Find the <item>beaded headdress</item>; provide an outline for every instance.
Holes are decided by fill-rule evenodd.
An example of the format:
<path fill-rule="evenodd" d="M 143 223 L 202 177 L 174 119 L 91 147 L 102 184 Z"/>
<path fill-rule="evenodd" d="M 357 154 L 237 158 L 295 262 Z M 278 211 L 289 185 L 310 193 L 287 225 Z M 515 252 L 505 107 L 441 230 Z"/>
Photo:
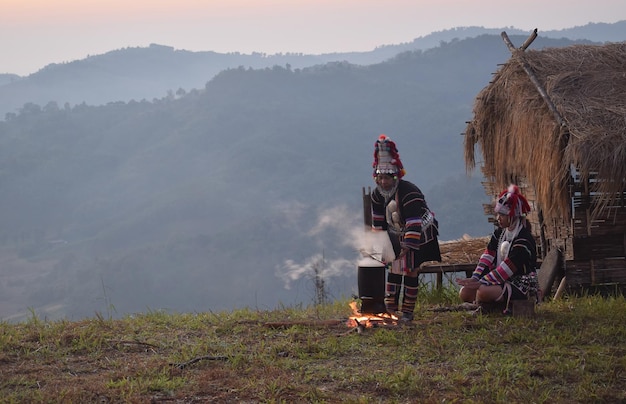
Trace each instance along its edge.
<path fill-rule="evenodd" d="M 402 178 L 406 172 L 403 167 L 396 145 L 390 138 L 383 134 L 381 134 L 375 143 L 373 169 L 374 167 L 373 176 L 375 177 L 379 174 L 388 174 L 397 176 L 397 178 Z"/>
<path fill-rule="evenodd" d="M 510 217 L 520 217 L 531 211 L 530 210 L 530 206 L 525 197 L 521 194 L 518 185 L 511 184 L 509 187 L 500 194 L 494 208 L 495 212 L 503 215 L 507 215 Z"/>

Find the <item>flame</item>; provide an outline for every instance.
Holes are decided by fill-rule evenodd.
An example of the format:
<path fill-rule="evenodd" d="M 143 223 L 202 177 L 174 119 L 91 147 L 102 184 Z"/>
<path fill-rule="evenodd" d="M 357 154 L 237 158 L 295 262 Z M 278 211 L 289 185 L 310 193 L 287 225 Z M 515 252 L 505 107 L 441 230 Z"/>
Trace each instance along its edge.
<path fill-rule="evenodd" d="M 398 317 L 392 314 L 385 312 L 386 313 L 370 314 L 361 314 L 357 306 L 357 302 L 354 301 L 349 304 L 351 308 L 353 315 L 347 320 L 346 325 L 350 327 L 358 327 L 371 328 L 380 325 L 397 325 Z"/>

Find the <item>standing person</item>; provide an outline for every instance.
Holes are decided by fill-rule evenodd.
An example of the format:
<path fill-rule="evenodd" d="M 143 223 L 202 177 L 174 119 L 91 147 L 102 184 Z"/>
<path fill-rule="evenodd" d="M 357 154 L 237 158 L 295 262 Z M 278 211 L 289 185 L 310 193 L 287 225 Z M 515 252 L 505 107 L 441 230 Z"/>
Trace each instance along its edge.
<path fill-rule="evenodd" d="M 521 194 L 518 186 L 512 184 L 500 194 L 494 209 L 499 227 L 494 232 L 471 277 L 467 278 L 458 278 L 457 283 L 462 286 L 459 293 L 460 298 L 466 302 L 475 302 L 479 304 L 485 302 L 506 302 L 505 312 L 508 312 L 510 300 L 521 299 L 526 299 L 534 293 L 540 298 L 536 268 L 537 253 L 535 240 L 531 233 L 529 224 L 525 216 L 531 209 L 525 197 Z"/>
<path fill-rule="evenodd" d="M 424 261 L 442 261 L 438 241 L 438 223 L 433 213 L 428 207 L 423 194 L 417 186 L 410 182 L 402 179 L 405 173 L 396 145 L 390 138 L 382 133 L 375 143 L 373 174 L 376 186 L 371 195 L 372 226 L 374 230 L 386 230 L 394 250 L 395 259 L 388 265 L 389 269 L 386 282 L 385 303 L 388 312 L 395 313 L 399 308 L 402 313 L 401 321 L 408 322 L 413 320 L 418 290 L 418 269 Z"/>

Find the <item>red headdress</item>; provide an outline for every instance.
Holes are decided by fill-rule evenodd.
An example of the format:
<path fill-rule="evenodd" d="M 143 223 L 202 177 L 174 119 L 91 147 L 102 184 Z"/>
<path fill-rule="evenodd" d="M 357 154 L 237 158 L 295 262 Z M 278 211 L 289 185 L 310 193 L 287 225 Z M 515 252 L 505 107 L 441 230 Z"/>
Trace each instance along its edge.
<path fill-rule="evenodd" d="M 394 142 L 384 134 L 381 134 L 375 143 L 373 169 L 374 167 L 373 176 L 375 177 L 379 174 L 388 174 L 398 176 L 396 177 L 401 178 L 407 173 L 404 169 L 396 146 Z"/>
<path fill-rule="evenodd" d="M 500 214 L 507 215 L 511 217 L 520 217 L 531 211 L 530 210 L 530 206 L 525 197 L 521 194 L 518 186 L 512 183 L 508 188 L 501 193 L 495 205 L 495 212 Z"/>

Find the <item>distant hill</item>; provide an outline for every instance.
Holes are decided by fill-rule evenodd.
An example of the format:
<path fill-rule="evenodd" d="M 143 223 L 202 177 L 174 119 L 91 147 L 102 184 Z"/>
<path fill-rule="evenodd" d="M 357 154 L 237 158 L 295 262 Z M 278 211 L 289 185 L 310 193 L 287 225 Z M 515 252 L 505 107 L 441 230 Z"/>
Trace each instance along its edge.
<path fill-rule="evenodd" d="M 334 62 L 299 68 L 287 64 L 255 69 L 243 67 L 226 69 L 211 77 L 203 88 L 172 92 L 158 99 L 110 102 L 103 105 L 27 104 L 0 124 L 0 178 L 3 188 L 0 210 L 0 318 L 17 318 L 30 307 L 49 316 L 83 317 L 114 307 L 119 314 L 156 309 L 202 311 L 250 306 L 264 308 L 312 299 L 306 268 L 322 259 L 328 274 L 329 290 L 337 296 L 353 293 L 356 280 L 354 274 L 362 230 L 362 188 L 373 185 L 371 178 L 373 142 L 381 132 L 396 140 L 410 180 L 420 185 L 440 222 L 442 240 L 489 233 L 491 228 L 483 214 L 482 204 L 488 202 L 477 176 L 466 178 L 461 136 L 475 96 L 490 80 L 492 72 L 511 55 L 499 35 L 485 35 L 443 43 L 432 49 L 402 52 L 383 62 L 368 65 Z M 539 37 L 530 48 L 569 46 L 575 41 Z M 291 289 L 285 288 L 283 276 L 290 269 Z M 528 37 L 511 35 L 514 44 L 521 44 Z M 175 52 L 155 47 L 166 55 Z"/>
<path fill-rule="evenodd" d="M 511 27 L 497 28 L 487 28 L 475 26 L 469 27 L 461 27 L 440 31 L 434 32 L 426 36 L 417 38 L 408 43 L 395 45 L 390 45 L 390 47 L 396 50 L 404 50 L 427 49 L 435 47 L 441 44 L 441 42 L 447 42 L 469 38 L 474 38 L 478 36 L 487 34 L 492 35 L 498 35 L 505 30 L 508 35 L 524 35 L 528 36 L 530 32 Z M 595 42 L 621 42 L 625 40 L 626 20 L 613 23 L 590 23 L 583 26 L 579 26 L 560 30 L 552 30 L 544 31 L 540 27 L 536 27 L 540 36 L 544 38 L 579 40 L 585 40 Z"/>
<path fill-rule="evenodd" d="M 21 77 L 15 74 L 0 74 L 0 86 L 2 86 L 21 79 Z"/>
<path fill-rule="evenodd" d="M 438 46 L 443 42 L 475 37 L 485 34 L 498 34 L 505 29 L 509 35 L 528 35 L 528 33 L 512 27 L 500 29 L 488 29 L 480 27 L 462 27 L 433 33 L 407 43 L 383 45 L 369 52 L 357 52 L 310 55 L 297 53 L 269 55 L 260 53 L 244 54 L 237 53 L 195 52 L 174 49 L 168 46 L 153 44 L 145 48 L 125 48 L 62 64 L 51 64 L 28 76 L 16 80 L 17 76 L 4 78 L 0 75 L 0 120 L 8 113 L 17 113 L 27 102 L 44 106 L 51 102 L 61 106 L 67 104 L 71 106 L 83 103 L 90 105 L 102 105 L 110 102 L 152 100 L 182 90 L 201 89 L 213 77 L 224 69 L 241 67 L 255 69 L 276 66 L 301 68 L 333 62 L 347 62 L 352 64 L 367 65 L 383 62 L 405 51 L 424 50 Z M 539 32 L 543 38 L 566 38 L 576 40 L 584 39 L 590 41 L 623 41 L 626 30 L 626 20 L 612 24 L 591 24 L 559 31 Z"/>

